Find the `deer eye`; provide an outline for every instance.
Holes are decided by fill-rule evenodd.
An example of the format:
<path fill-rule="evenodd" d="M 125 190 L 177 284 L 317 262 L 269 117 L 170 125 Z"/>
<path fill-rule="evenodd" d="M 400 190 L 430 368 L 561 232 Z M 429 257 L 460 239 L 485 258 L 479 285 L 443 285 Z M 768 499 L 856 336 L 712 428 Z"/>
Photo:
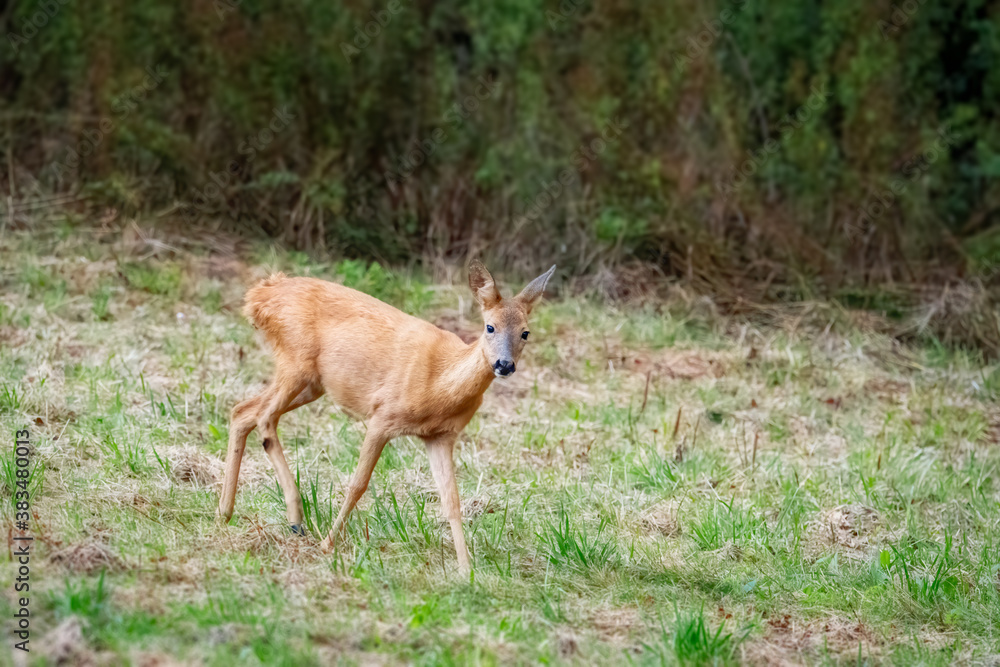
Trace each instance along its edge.
<path fill-rule="evenodd" d="M 490 334 L 494 333 L 494 327 L 491 325 L 487 325 L 486 328 L 487 333 L 491 333 Z"/>
<path fill-rule="evenodd" d="M 524 331 L 523 333 L 522 331 L 521 337 L 523 340 L 527 340 L 529 336 L 529 332 L 528 331 Z"/>

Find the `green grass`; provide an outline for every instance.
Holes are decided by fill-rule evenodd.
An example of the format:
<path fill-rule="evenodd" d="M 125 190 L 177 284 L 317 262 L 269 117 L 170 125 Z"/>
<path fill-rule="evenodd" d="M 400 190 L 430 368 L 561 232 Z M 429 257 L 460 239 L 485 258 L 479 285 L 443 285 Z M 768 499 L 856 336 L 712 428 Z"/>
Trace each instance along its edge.
<path fill-rule="evenodd" d="M 365 429 L 321 400 L 281 419 L 280 436 L 301 491 L 309 537 L 291 536 L 285 524 L 283 498 L 256 433 L 249 439 L 235 515 L 229 526 L 214 519 L 232 405 L 260 390 L 271 365 L 238 313 L 245 285 L 202 270 L 203 258 L 175 253 L 161 257 L 89 235 L 30 236 L 9 230 L 1 250 L 5 344 L 0 349 L 0 423 L 8 443 L 27 424 L 35 447 L 30 475 L 35 545 L 32 572 L 33 659 L 45 665 L 56 627 L 79 626 L 76 662 L 130 663 L 160 655 L 203 664 L 571 664 L 706 665 L 794 663 L 821 664 L 989 664 L 1000 652 L 1000 460 L 999 367 L 941 345 L 907 348 L 855 331 L 832 333 L 735 327 L 672 303 L 634 308 L 605 304 L 584 297 L 545 303 L 532 318 L 532 341 L 513 379 L 493 385 L 457 449 L 459 480 L 475 574 L 471 581 L 457 576 L 450 532 L 441 516 L 423 445 L 403 437 L 387 448 L 338 552 L 324 555 L 316 546 L 337 514 Z M 256 247 L 246 271 L 282 270 L 344 281 L 428 318 L 479 329 L 463 287 L 431 287 L 420 279 L 353 262 L 314 262 L 300 255 Z M 0 453 L 0 512 L 11 522 L 17 475 L 9 443 Z M 0 614 L 13 614 L 16 562 L 2 554 Z M 104 570 L 94 554 L 110 554 L 119 566 Z M 79 256 L 95 261 L 91 271 L 80 271 Z"/>
<path fill-rule="evenodd" d="M 552 564 L 580 571 L 614 568 L 618 561 L 616 552 L 617 546 L 616 541 L 602 536 L 608 525 L 606 518 L 601 520 L 595 532 L 574 525 L 569 512 L 565 507 L 561 507 L 557 518 L 548 524 L 538 537 L 542 550 Z"/>
<path fill-rule="evenodd" d="M 663 629 L 660 642 L 646 646 L 654 660 L 664 665 L 724 665 L 734 663 L 734 654 L 739 645 L 750 631 L 746 631 L 742 637 L 735 639 L 732 633 L 726 633 L 726 621 L 722 620 L 713 632 L 703 612 L 676 613 L 671 630 Z"/>
<path fill-rule="evenodd" d="M 154 295 L 177 298 L 181 290 L 182 278 L 181 267 L 173 263 L 145 262 L 128 262 L 120 264 L 120 275 L 127 286 L 133 289 L 147 292 Z"/>

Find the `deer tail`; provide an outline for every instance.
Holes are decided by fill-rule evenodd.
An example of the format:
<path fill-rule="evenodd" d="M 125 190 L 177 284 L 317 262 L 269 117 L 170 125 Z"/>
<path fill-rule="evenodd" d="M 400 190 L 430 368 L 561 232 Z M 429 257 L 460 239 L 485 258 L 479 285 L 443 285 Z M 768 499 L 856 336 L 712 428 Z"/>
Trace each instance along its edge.
<path fill-rule="evenodd" d="M 268 340 L 275 333 L 279 323 L 279 300 L 274 299 L 282 291 L 276 288 L 289 278 L 283 273 L 279 272 L 273 274 L 259 282 L 247 291 L 243 309 L 243 313 L 254 327 L 262 331 Z"/>

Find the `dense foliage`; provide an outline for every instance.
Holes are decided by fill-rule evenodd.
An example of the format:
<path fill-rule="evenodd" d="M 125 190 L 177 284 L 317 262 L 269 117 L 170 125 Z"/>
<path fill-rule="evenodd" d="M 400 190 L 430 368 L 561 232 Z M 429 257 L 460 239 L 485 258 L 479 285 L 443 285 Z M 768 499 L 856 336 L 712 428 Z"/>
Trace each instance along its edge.
<path fill-rule="evenodd" d="M 1000 242 L 990 242 L 1000 199 L 1000 125 L 1000 35 L 996 2 L 947 0 L 719 1 L 564 0 L 561 4 L 519 0 L 415 0 L 280 3 L 263 0 L 80 2 L 12 0 L 5 6 L 0 71 L 7 164 L 0 179 L 19 198 L 80 190 L 129 214 L 183 215 L 194 224 L 234 223 L 275 235 L 298 246 L 399 261 L 483 252 L 509 264 L 553 257 L 577 273 L 631 257 L 657 263 L 668 273 L 716 273 L 787 282 L 795 275 L 822 277 L 827 283 L 920 279 L 932 265 L 994 273 Z"/>

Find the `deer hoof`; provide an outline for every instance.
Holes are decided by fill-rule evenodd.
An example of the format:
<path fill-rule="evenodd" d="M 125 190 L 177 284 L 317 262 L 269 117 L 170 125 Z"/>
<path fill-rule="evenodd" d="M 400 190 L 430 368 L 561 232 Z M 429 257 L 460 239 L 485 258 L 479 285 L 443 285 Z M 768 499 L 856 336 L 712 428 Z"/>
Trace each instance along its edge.
<path fill-rule="evenodd" d="M 305 536 L 306 532 L 301 524 L 291 524 L 290 529 L 291 533 L 301 536 Z"/>

